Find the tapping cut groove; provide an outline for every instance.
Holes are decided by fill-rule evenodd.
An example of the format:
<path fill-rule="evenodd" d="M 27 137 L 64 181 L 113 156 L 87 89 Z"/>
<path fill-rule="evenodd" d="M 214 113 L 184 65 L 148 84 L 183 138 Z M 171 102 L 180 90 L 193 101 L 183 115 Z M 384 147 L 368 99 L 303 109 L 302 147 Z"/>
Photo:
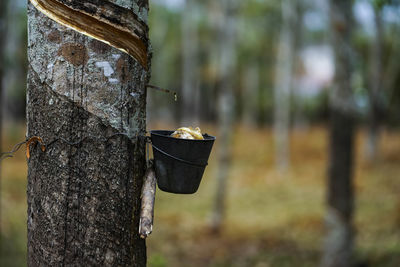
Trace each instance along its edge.
<path fill-rule="evenodd" d="M 89 0 L 85 1 L 73 0 L 30 0 L 31 3 L 41 12 L 50 18 L 59 23 L 74 30 L 108 44 L 128 54 L 134 58 L 147 70 L 148 68 L 148 58 L 147 49 L 148 43 L 147 28 L 146 24 L 139 19 L 138 16 L 128 9 L 119 6 L 104 0 Z"/>

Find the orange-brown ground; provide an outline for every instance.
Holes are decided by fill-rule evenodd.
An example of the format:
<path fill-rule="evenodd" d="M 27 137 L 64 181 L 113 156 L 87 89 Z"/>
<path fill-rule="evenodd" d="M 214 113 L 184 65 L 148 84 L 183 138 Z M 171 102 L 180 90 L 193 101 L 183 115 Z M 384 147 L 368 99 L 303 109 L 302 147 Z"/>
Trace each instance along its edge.
<path fill-rule="evenodd" d="M 210 233 L 208 226 L 216 183 L 218 138 L 199 191 L 193 195 L 173 195 L 157 190 L 154 231 L 147 241 L 149 266 L 313 266 L 317 267 L 323 244 L 324 228 L 323 224 L 327 157 L 327 130 L 323 127 L 314 127 L 307 129 L 293 131 L 291 139 L 291 169 L 285 173 L 275 171 L 272 133 L 270 129 L 247 129 L 243 127 L 237 127 L 232 148 L 233 160 L 228 185 L 228 195 L 225 224 L 219 236 Z M 360 131 L 357 137 L 357 147 L 355 173 L 356 203 L 355 226 L 357 230 L 356 249 L 356 258 L 369 262 L 371 266 L 400 266 L 400 132 L 385 131 L 381 141 L 380 159 L 375 163 L 367 163 L 363 155 L 364 134 Z M 1 230 L 2 250 L 0 254 L 0 266 L 25 266 L 26 230 L 26 166 L 24 152 L 20 151 L 14 159 L 6 159 L 3 163 L 1 187 Z M 24 129 L 20 126 L 7 127 L 5 150 L 24 138 Z M 215 133 L 214 127 L 204 126 L 202 132 Z M 163 126 L 154 126 L 150 128 L 159 128 Z"/>

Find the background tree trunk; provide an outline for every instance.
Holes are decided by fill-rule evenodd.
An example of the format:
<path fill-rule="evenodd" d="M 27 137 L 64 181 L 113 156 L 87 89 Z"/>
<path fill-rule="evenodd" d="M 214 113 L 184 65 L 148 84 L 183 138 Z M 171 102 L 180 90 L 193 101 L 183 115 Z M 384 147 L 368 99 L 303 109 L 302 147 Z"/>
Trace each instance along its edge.
<path fill-rule="evenodd" d="M 304 100 L 298 87 L 299 81 L 299 77 L 301 77 L 303 70 L 303 65 L 301 52 L 303 47 L 305 30 L 303 21 L 304 15 L 306 8 L 306 4 L 304 0 L 297 0 L 295 3 L 295 17 L 293 18 L 294 38 L 294 46 L 293 51 L 294 55 L 293 70 L 293 77 L 291 80 L 291 90 L 290 99 L 292 107 L 290 113 L 291 120 L 294 128 L 298 129 L 302 129 L 306 128 L 308 123 L 305 114 Z"/>
<path fill-rule="evenodd" d="M 0 2 L 0 36 L 3 36 L 0 39 L 0 155 L 3 151 L 2 147 L 3 127 L 3 114 L 4 110 L 3 97 L 4 92 L 3 88 L 4 82 L 3 78 L 5 72 L 4 67 L 5 69 L 5 52 L 6 38 L 4 38 L 6 35 L 7 25 L 6 21 L 8 4 L 8 0 L 4 0 Z M 0 160 L 0 223 L 2 219 L 1 211 L 2 185 L 1 187 L 2 181 L 2 163 Z M 0 234 L 1 232 L 1 224 L 0 226 Z M 0 235 L 0 239 L 2 238 Z M 0 245 L 1 250 L 1 244 Z M 1 239 L 0 242 L 1 243 Z"/>
<path fill-rule="evenodd" d="M 379 140 L 383 108 L 383 96 L 382 92 L 383 78 L 383 70 L 384 72 L 383 63 L 383 30 L 382 11 L 380 7 L 374 7 L 374 14 L 375 38 L 372 45 L 371 54 L 371 73 L 369 83 L 369 98 L 370 102 L 369 119 L 367 141 L 367 158 L 369 161 L 373 161 L 377 158 L 379 145 L 378 144 Z"/>
<path fill-rule="evenodd" d="M 296 7 L 298 0 L 293 1 L 287 0 L 281 1 L 282 19 L 282 24 L 280 33 L 276 69 L 276 74 L 274 90 L 274 131 L 275 153 L 275 160 L 277 169 L 281 171 L 287 170 L 290 164 L 289 132 L 290 130 L 290 104 L 291 88 L 292 84 L 295 54 L 295 40 L 294 35 L 295 25 Z"/>
<path fill-rule="evenodd" d="M 243 103 L 244 107 L 243 108 L 243 116 L 242 120 L 245 126 L 255 127 L 257 124 L 257 95 L 259 90 L 260 84 L 259 70 L 260 71 L 259 63 L 253 60 L 249 65 L 244 72 L 244 91 L 243 95 L 244 99 Z"/>
<path fill-rule="evenodd" d="M 28 266 L 146 266 L 146 252 L 145 241 L 139 238 L 138 229 L 142 180 L 145 168 L 145 144 L 142 138 L 136 137 L 145 134 L 146 126 L 145 112 L 146 100 L 145 86 L 150 75 L 138 62 L 118 50 L 58 24 L 45 16 L 28 4 L 28 53 L 29 65 L 27 99 L 27 137 L 40 136 L 49 145 L 44 153 L 39 146 L 32 146 L 31 157 L 28 161 Z M 146 21 L 149 2 L 140 0 L 114 1 L 137 14 L 140 19 Z M 118 135 L 106 140 L 115 133 L 127 133 L 128 137 Z M 57 138 L 63 138 L 77 144 L 69 144 Z"/>
<path fill-rule="evenodd" d="M 199 105 L 200 101 L 198 61 L 198 27 L 196 17 L 196 1 L 192 0 L 185 0 L 185 8 L 182 14 L 182 50 L 183 54 L 182 75 L 182 91 L 181 98 L 182 102 L 181 109 L 181 126 L 192 126 L 196 127 L 199 123 Z"/>
<path fill-rule="evenodd" d="M 256 97 L 260 87 L 260 68 L 259 63 L 254 61 L 244 70 L 244 95 L 245 101 L 243 101 L 244 108 L 243 109 L 243 123 L 248 126 L 255 127 L 257 124 L 257 101 Z"/>
<path fill-rule="evenodd" d="M 2 36 L 2 38 L 0 38 L 0 154 L 2 151 L 2 127 L 3 111 L 4 107 L 3 102 L 3 87 L 4 65 L 4 58 L 5 42 L 6 38 L 4 38 L 6 35 L 6 21 L 7 7 L 8 1 L 4 0 L 0 2 L 0 36 Z M 1 175 L 1 162 L 0 164 L 0 177 Z"/>
<path fill-rule="evenodd" d="M 322 266 L 327 267 L 343 267 L 351 266 L 352 261 L 353 243 L 353 231 L 352 227 L 353 207 L 353 184 L 352 184 L 354 121 L 354 110 L 353 95 L 351 83 L 351 78 L 353 71 L 351 38 L 353 20 L 352 17 L 352 1 L 344 0 L 330 0 L 330 18 L 332 34 L 332 46 L 334 51 L 335 67 L 335 74 L 334 83 L 330 93 L 330 154 L 328 174 L 328 208 L 326 218 L 327 232 L 324 255 L 322 262 Z"/>
<path fill-rule="evenodd" d="M 222 0 L 220 4 L 216 21 L 218 32 L 218 49 L 219 53 L 218 62 L 217 86 L 218 94 L 218 132 L 220 148 L 219 149 L 218 162 L 217 185 L 216 195 L 214 205 L 211 221 L 211 229 L 216 232 L 220 231 L 225 211 L 226 194 L 227 180 L 231 163 L 231 151 L 233 135 L 234 106 L 235 106 L 233 94 L 233 75 L 236 62 L 235 44 L 236 42 L 236 19 L 235 14 L 237 11 L 237 4 L 236 0 Z"/>

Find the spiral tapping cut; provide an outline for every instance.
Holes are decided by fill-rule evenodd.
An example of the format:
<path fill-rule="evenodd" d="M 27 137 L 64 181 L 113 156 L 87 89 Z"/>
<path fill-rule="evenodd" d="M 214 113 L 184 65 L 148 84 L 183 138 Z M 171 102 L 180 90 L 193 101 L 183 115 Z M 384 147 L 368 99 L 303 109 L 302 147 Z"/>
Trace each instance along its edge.
<path fill-rule="evenodd" d="M 40 11 L 50 18 L 59 23 L 74 30 L 108 44 L 128 54 L 134 58 L 146 69 L 148 69 L 148 58 L 147 49 L 148 43 L 147 28 L 146 24 L 142 21 L 132 12 L 128 9 L 119 6 L 108 1 L 99 1 L 89 0 L 85 1 L 71 0 L 30 0 L 33 5 Z"/>

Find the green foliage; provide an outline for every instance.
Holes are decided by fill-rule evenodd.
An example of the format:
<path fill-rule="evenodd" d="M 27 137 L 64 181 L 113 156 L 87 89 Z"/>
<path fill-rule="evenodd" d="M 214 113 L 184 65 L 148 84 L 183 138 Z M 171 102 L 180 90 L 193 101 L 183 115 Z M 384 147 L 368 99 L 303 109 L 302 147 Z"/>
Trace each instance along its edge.
<path fill-rule="evenodd" d="M 273 91 L 275 80 L 275 74 L 281 18 L 281 6 L 279 1 L 267 1 L 251 0 L 240 3 L 240 7 L 236 15 L 237 34 L 236 51 L 237 66 L 235 70 L 234 80 L 235 114 L 238 119 L 243 117 L 244 109 L 249 106 L 248 102 L 255 106 L 256 111 L 254 115 L 259 126 L 272 122 L 273 106 Z M 150 23 L 151 36 L 154 50 L 152 83 L 179 91 L 182 78 L 181 15 L 182 9 L 171 9 L 153 2 L 151 10 Z M 197 2 L 196 19 L 199 43 L 198 59 L 201 94 L 199 101 L 202 111 L 202 119 L 208 121 L 215 119 L 217 103 L 214 101 L 217 94 L 217 68 L 214 48 L 217 41 L 214 25 L 210 16 L 212 1 Z M 367 95 L 368 78 L 371 70 L 371 64 L 370 55 L 374 38 L 358 25 L 353 36 L 354 45 L 356 72 L 363 79 L 359 86 L 357 96 L 360 101 Z M 326 28 L 310 29 L 304 27 L 295 38 L 300 44 L 300 48 L 306 48 L 310 45 L 327 44 L 328 21 L 323 10 L 312 1 L 303 0 L 300 4 L 302 17 L 311 14 L 321 17 Z M 311 121 L 326 120 L 326 108 L 327 102 L 321 87 L 321 93 L 310 99 L 302 97 L 294 99 L 293 106 L 305 107 L 306 119 Z M 178 117 L 180 102 L 173 103 L 163 95 L 150 92 L 150 99 L 159 109 L 152 109 L 150 114 L 157 113 L 156 117 L 165 117 L 165 113 L 171 113 L 173 117 Z M 259 67 L 259 88 L 249 95 L 243 78 L 248 67 L 255 64 Z M 399 39 L 398 34 L 392 34 L 385 29 L 384 67 L 388 64 L 393 54 L 396 54 L 398 49 L 391 48 L 390 44 Z M 384 7 L 393 8 L 398 4 L 398 0 L 370 0 L 371 4 L 380 9 Z M 394 32 L 398 30 L 399 25 L 391 23 L 390 27 L 395 28 Z M 295 74 L 301 76 L 301 65 Z M 383 89 L 389 94 L 393 89 Z M 397 92 L 389 95 L 397 97 Z M 363 110 L 360 114 L 367 114 Z M 390 114 L 394 109 L 389 109 Z"/>
<path fill-rule="evenodd" d="M 391 6 L 399 5 L 400 3 L 400 1 L 398 0 L 369 0 L 371 1 L 374 8 L 378 10 L 382 10 L 384 6 L 393 5 Z"/>
<path fill-rule="evenodd" d="M 235 45 L 237 66 L 234 71 L 233 79 L 236 108 L 236 117 L 239 121 L 249 104 L 245 101 L 250 101 L 255 108 L 254 116 L 260 126 L 272 122 L 273 102 L 273 91 L 275 79 L 275 71 L 281 22 L 281 1 L 267 0 L 250 0 L 248 1 L 238 1 L 239 7 L 235 14 L 236 18 L 237 41 Z M 182 8 L 171 8 L 158 1 L 150 1 L 151 9 L 149 20 L 150 36 L 153 54 L 151 83 L 161 87 L 177 91 L 179 95 L 182 84 Z M 211 15 L 216 1 L 197 1 L 195 11 L 191 11 L 198 30 L 198 70 L 196 74 L 200 83 L 201 95 L 198 100 L 201 108 L 201 119 L 205 121 L 215 121 L 217 106 L 216 98 L 218 89 L 216 42 L 215 24 Z M 7 37 L 7 48 L 5 61 L 7 86 L 7 108 L 14 117 L 23 119 L 25 110 L 25 82 L 27 63 L 26 52 L 26 13 L 23 6 L 17 5 L 8 16 L 10 28 Z M 300 0 L 302 18 L 311 15 L 322 18 L 324 27 L 319 29 L 309 29 L 305 26 L 295 37 L 301 44 L 299 48 L 328 43 L 328 20 L 324 10 L 312 0 Z M 364 79 L 363 90 L 367 90 L 367 80 L 370 74 L 371 64 L 370 57 L 374 36 L 357 26 L 354 37 L 356 69 Z M 181 101 L 175 102 L 164 94 L 150 90 L 148 94 L 150 106 L 149 117 L 175 119 L 179 117 Z M 384 20 L 384 66 L 388 66 L 391 60 L 398 54 L 399 26 L 396 22 L 388 22 Z M 318 96 L 314 99 L 298 98 L 293 105 L 299 107 L 306 106 L 307 119 L 312 121 L 317 118 L 325 118 L 322 107 L 326 102 L 315 103 L 324 100 Z M 398 80 L 392 87 L 384 89 L 389 107 L 388 114 L 391 123 L 396 122 L 396 117 L 398 98 Z M 248 67 L 256 63 L 259 70 L 259 88 L 248 95 L 247 86 L 243 79 Z M 400 0 L 366 0 L 381 12 L 399 7 Z M 296 75 L 301 74 L 301 65 Z M 303 23 L 305 19 L 300 19 L 298 23 Z M 400 69 L 393 76 L 400 73 Z"/>

